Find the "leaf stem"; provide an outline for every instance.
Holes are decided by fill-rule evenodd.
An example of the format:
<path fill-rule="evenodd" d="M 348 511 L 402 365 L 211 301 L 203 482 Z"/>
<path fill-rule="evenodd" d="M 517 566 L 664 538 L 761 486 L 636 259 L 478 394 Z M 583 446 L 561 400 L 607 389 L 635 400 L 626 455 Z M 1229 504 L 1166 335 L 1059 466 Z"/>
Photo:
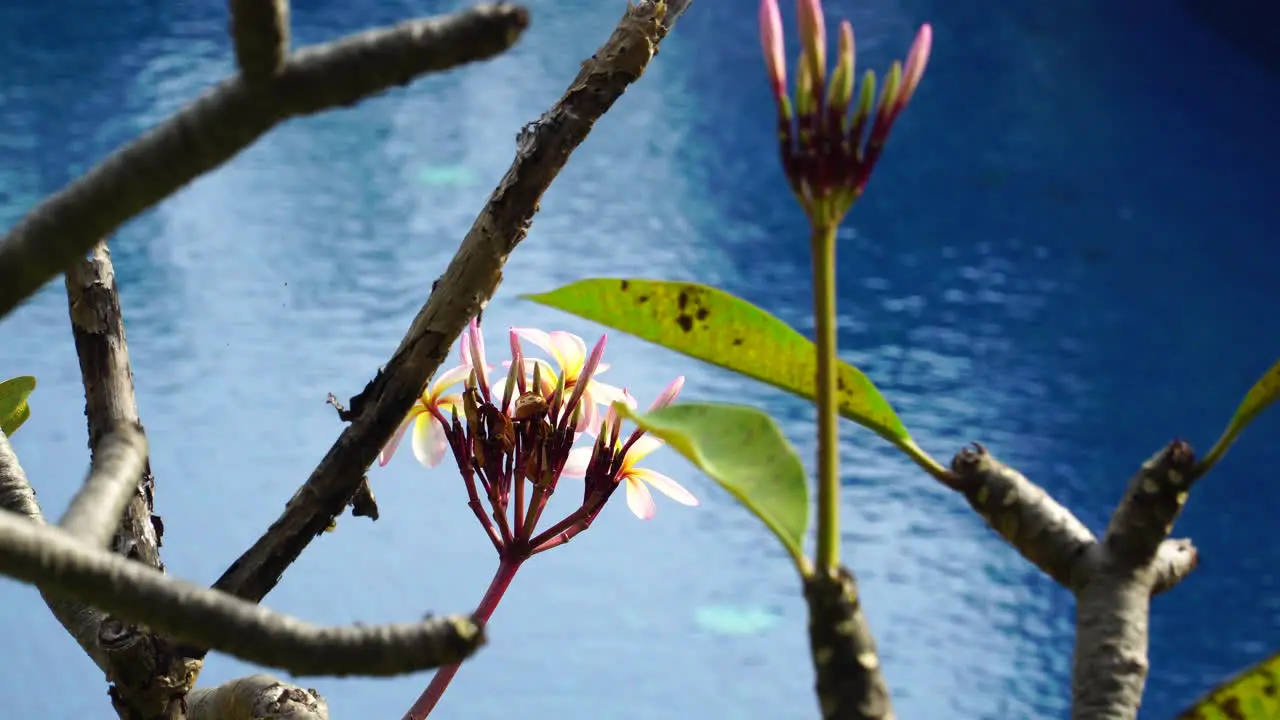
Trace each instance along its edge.
<path fill-rule="evenodd" d="M 839 467 L 837 387 L 836 376 L 837 342 L 836 323 L 835 253 L 837 222 L 815 223 L 811 237 L 811 248 L 813 260 L 813 303 L 816 333 L 817 358 L 816 389 L 818 416 L 818 502 L 816 563 L 819 569 L 834 569 L 839 562 Z"/>
<path fill-rule="evenodd" d="M 486 624 L 510 585 L 517 571 L 528 555 L 523 552 L 519 553 L 508 551 L 501 556 L 499 565 L 488 589 L 482 598 L 473 615 L 474 622 L 482 627 Z M 461 665 L 452 665 L 441 668 L 436 672 L 428 686 L 405 715 L 403 720 L 424 720 L 434 708 L 458 671 Z"/>

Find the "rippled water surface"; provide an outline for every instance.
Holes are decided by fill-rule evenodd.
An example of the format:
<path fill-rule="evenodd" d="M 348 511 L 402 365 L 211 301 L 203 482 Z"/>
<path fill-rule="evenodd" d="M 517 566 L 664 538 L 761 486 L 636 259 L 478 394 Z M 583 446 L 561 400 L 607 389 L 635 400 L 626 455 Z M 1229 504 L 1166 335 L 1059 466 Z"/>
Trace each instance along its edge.
<path fill-rule="evenodd" d="M 1201 7 L 1085 2 L 1065 10 L 1029 3 L 832 0 L 827 15 L 854 20 L 862 66 L 884 67 L 926 19 L 936 24 L 935 58 L 841 244 L 841 345 L 885 390 L 925 448 L 942 458 L 979 439 L 1100 528 L 1135 466 L 1175 435 L 1207 447 L 1247 385 L 1279 355 L 1280 249 L 1275 240 L 1280 81 L 1260 49 L 1205 18 Z M 143 419 L 149 428 L 170 572 L 207 584 L 272 521 L 341 429 L 324 395 L 353 395 L 388 356 L 513 154 L 515 132 L 552 102 L 621 14 L 621 2 L 529 0 L 535 23 L 518 47 L 498 60 L 418 83 L 352 110 L 289 123 L 229 164 L 127 226 L 113 241 Z M 661 502 L 656 520 L 643 525 L 617 503 L 589 534 L 522 571 L 492 624 L 493 643 L 460 673 L 438 717 L 611 718 L 813 718 L 803 606 L 791 567 L 760 526 L 669 452 L 653 461 L 705 500 L 698 510 Z M 777 169 L 770 100 L 760 71 L 753 4 L 697 0 L 648 74 L 598 126 L 554 186 L 485 318 L 491 329 L 526 323 L 592 336 L 599 328 L 515 299 L 589 275 L 640 275 L 716 282 L 808 330 L 806 229 Z M 1072 641 L 1072 601 L 995 538 L 969 510 L 867 433 L 845 426 L 844 554 L 860 576 L 902 718 L 1064 718 Z M 222 4 L 80 0 L 74 13 L 53 2 L 0 7 L 0 215 L 10 225 L 38 199 L 232 70 Z M 1155 602 L 1152 676 L 1144 717 L 1167 718 L 1223 675 L 1280 647 L 1275 519 L 1280 413 L 1261 419 L 1196 494 L 1178 529 L 1196 539 L 1204 562 L 1190 581 Z M 495 564 L 451 471 L 424 472 L 406 456 L 371 475 L 384 515 L 376 524 L 347 517 L 289 570 L 267 604 L 317 623 L 383 622 L 472 607 Z M 0 325 L 0 375 L 38 374 L 34 417 L 15 442 L 49 513 L 63 509 L 86 467 L 81 387 L 59 282 Z M 12 718 L 108 717 L 102 679 L 27 587 L 0 581 L 0 689 Z M 806 458 L 813 450 L 810 410 L 801 402 L 617 334 L 610 338 L 611 377 L 646 400 L 681 372 L 690 397 L 744 399 L 774 411 Z M 311 43 L 455 3 L 295 2 L 296 38 Z M 339 718 L 397 718 L 425 683 L 423 675 L 391 680 L 315 680 Z M 201 680 L 216 683 L 250 668 L 213 656 Z"/>

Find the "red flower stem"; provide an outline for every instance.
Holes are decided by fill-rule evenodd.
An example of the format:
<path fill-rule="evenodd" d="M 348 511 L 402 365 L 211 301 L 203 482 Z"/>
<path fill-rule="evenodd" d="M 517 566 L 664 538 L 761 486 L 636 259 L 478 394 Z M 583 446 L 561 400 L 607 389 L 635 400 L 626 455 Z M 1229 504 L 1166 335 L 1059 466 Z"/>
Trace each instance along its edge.
<path fill-rule="evenodd" d="M 504 542 L 486 515 L 483 506 L 477 498 L 468 502 L 468 506 L 472 509 L 474 513 L 479 520 L 494 545 L 496 550 L 501 554 L 504 547 Z"/>
<path fill-rule="evenodd" d="M 514 506 L 513 515 L 515 526 L 515 536 L 520 539 L 526 539 L 526 527 L 530 533 L 533 526 L 526 526 L 525 509 L 525 479 L 523 471 L 519 467 L 519 462 L 513 470 L 514 498 Z"/>
<path fill-rule="evenodd" d="M 594 497 L 589 502 L 585 503 L 576 510 L 554 525 L 538 535 L 529 542 L 535 553 L 543 551 L 542 546 L 550 540 L 579 524 L 585 522 L 588 526 L 599 508 Z M 577 534 L 581 530 L 575 530 L 573 534 Z M 561 544 L 567 540 L 556 544 Z"/>
<path fill-rule="evenodd" d="M 488 589 L 473 614 L 474 621 L 482 627 L 486 624 L 507 590 L 518 569 L 527 556 L 506 553 L 501 556 L 499 565 Z M 458 671 L 460 664 L 440 668 L 436 673 L 427 687 L 404 716 L 403 720 L 424 720 L 434 708 Z"/>
<path fill-rule="evenodd" d="M 504 541 L 486 515 L 477 490 L 473 473 L 463 471 L 463 476 L 468 494 L 468 504 L 500 554 L 503 552 Z"/>
<path fill-rule="evenodd" d="M 526 534 L 532 535 L 536 528 L 536 525 L 546 504 L 547 500 L 546 486 L 543 484 L 534 483 L 533 488 L 533 492 L 530 499 L 526 517 L 524 523 Z"/>

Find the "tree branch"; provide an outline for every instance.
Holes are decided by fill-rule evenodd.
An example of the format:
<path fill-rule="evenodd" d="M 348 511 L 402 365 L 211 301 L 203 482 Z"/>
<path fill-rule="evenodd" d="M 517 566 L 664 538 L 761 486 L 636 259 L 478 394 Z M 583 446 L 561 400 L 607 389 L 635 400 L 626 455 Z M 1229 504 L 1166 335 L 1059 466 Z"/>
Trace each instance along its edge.
<path fill-rule="evenodd" d="M 1160 546 L 1167 538 L 1188 497 L 1189 482 L 1194 468 L 1194 455 L 1189 445 L 1179 441 L 1175 441 L 1142 465 L 1113 514 L 1104 539 L 1107 548 L 1114 558 L 1134 568 L 1150 563 Z"/>
<path fill-rule="evenodd" d="M 229 0 L 228 4 L 231 18 L 229 30 L 234 45 L 237 62 L 241 74 L 249 85 L 266 86 L 283 67 L 288 53 L 290 41 L 289 6 L 287 0 Z"/>
<path fill-rule="evenodd" d="M 135 428 L 126 425 L 102 439 L 88 476 L 80 491 L 75 495 L 59 523 L 64 530 L 94 547 L 109 547 L 128 504 L 135 495 L 147 463 L 147 446 L 145 436 Z"/>
<path fill-rule="evenodd" d="M 660 1 L 644 0 L 628 8 L 608 41 L 586 62 L 566 91 L 547 113 L 520 132 L 516 159 L 488 201 L 386 367 L 351 403 L 343 418 L 352 421 L 266 533 L 225 571 L 214 587 L 257 601 L 265 596 L 313 538 L 320 534 L 349 504 L 369 467 L 445 358 L 454 340 L 497 290 L 505 260 L 527 234 L 542 195 L 600 117 L 644 71 L 674 18 Z"/>
<path fill-rule="evenodd" d="M 1089 581 L 1077 591 L 1076 647 L 1073 665 L 1073 719 L 1078 720 L 1131 720 L 1137 716 L 1149 668 L 1148 652 L 1150 600 L 1157 586 L 1172 586 L 1181 570 L 1183 577 L 1196 562 L 1196 554 L 1189 541 L 1166 543 L 1167 537 L 1186 500 L 1188 484 L 1196 464 L 1191 446 L 1176 440 L 1140 466 L 1114 512 L 1103 541 L 1093 547 L 1087 557 Z"/>
<path fill-rule="evenodd" d="M 226 162 L 283 120 L 353 104 L 425 74 L 492 57 L 511 47 L 528 23 L 528 11 L 517 5 L 483 4 L 453 14 L 361 33 L 292 54 L 277 73 L 270 92 L 254 92 L 239 75 L 224 81 L 156 127 L 110 155 L 96 167 L 35 207 L 0 242 L 0 318 L 90 250 L 94 243 L 193 180 Z"/>
<path fill-rule="evenodd" d="M 71 325 L 85 392 L 89 447 L 93 465 L 98 467 L 102 441 L 112 433 L 132 431 L 141 436 L 144 432 L 139 418 L 121 308 L 110 253 L 105 241 L 98 241 L 89 257 L 76 261 L 65 276 Z M 184 699 L 200 669 L 200 662 L 189 657 L 172 641 L 155 635 L 149 628 L 100 615 L 95 645 L 104 653 L 112 700 L 121 717 L 159 718 L 182 720 Z M 110 544 L 111 551 L 161 572 L 165 569 L 159 553 L 164 524 L 154 512 L 154 480 L 148 460 L 143 456 L 141 472 L 136 475 L 122 514 L 117 516 Z"/>
<path fill-rule="evenodd" d="M 316 691 L 291 685 L 266 674 L 255 674 L 226 682 L 213 688 L 197 688 L 188 695 L 188 720 L 330 720 L 328 705 Z"/>
<path fill-rule="evenodd" d="M 956 486 L 977 513 L 1025 558 L 1063 586 L 1074 590 L 1081 579 L 1076 576 L 1078 561 L 1084 551 L 1096 542 L 1094 535 L 1076 517 L 1041 488 L 1013 469 L 997 460 L 980 444 L 974 443 L 955 456 L 951 468 L 956 477 Z"/>
<path fill-rule="evenodd" d="M 54 593 L 71 597 L 179 640 L 224 652 L 246 661 L 286 670 L 296 675 L 343 675 L 388 676 L 459 663 L 483 643 L 481 628 L 471 620 L 460 615 L 418 622 L 365 627 L 316 627 L 246 601 L 169 576 L 115 554 L 89 547 L 59 528 L 43 526 L 9 514 L 0 514 L 0 572 Z"/>
<path fill-rule="evenodd" d="M 0 431 L 0 508 L 25 517 L 36 524 L 44 524 L 45 520 L 32 489 L 6 436 Z M 101 613 L 80 603 L 49 595 L 41 590 L 42 597 L 55 617 L 100 669 L 106 670 L 108 666 L 107 658 L 97 643 L 98 630 L 102 617 Z"/>
<path fill-rule="evenodd" d="M 856 581 L 851 571 L 841 565 L 834 576 L 819 570 L 805 580 L 804 593 L 810 611 L 809 630 L 821 716 L 825 720 L 895 720 L 889 690 L 880 668 L 880 661 L 867 619 L 862 610 Z"/>

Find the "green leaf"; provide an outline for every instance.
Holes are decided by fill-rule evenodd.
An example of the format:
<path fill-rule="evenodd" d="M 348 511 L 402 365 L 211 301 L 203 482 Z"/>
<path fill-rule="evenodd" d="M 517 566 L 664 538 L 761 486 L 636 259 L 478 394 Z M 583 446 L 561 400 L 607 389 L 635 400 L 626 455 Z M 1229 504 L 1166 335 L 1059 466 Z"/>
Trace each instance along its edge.
<path fill-rule="evenodd" d="M 1200 463 L 1199 473 L 1202 474 L 1219 461 L 1246 426 L 1254 420 L 1280 397 L 1280 361 L 1276 362 L 1250 389 L 1232 417 L 1222 435 Z"/>
<path fill-rule="evenodd" d="M 36 387 L 36 378 L 29 376 L 21 376 L 0 382 L 0 430 L 7 436 L 11 436 L 30 416 L 30 409 L 27 403 L 27 399 Z"/>
<path fill-rule="evenodd" d="M 1176 720 L 1273 720 L 1280 717 L 1280 696 L 1274 690 L 1280 683 L 1280 654 L 1277 654 L 1244 671 L 1215 688 L 1178 716 Z"/>
<path fill-rule="evenodd" d="M 700 284 L 642 279 L 591 279 L 579 281 L 547 293 L 521 296 L 527 299 L 577 315 L 811 400 L 815 399 L 816 349 L 813 343 L 783 321 L 755 305 L 715 288 Z M 899 447 L 914 446 L 910 435 L 886 399 L 862 372 L 845 362 L 837 363 L 838 408 L 841 416 L 861 424 Z"/>
<path fill-rule="evenodd" d="M 808 563 L 803 554 L 803 543 L 809 520 L 808 482 L 801 461 L 776 424 L 767 414 L 747 406 L 710 403 L 681 403 L 641 415 L 619 403 L 614 404 L 618 412 L 652 435 L 664 441 L 719 484 L 760 519 L 778 538 L 791 555 L 802 573 L 807 573 Z"/>

